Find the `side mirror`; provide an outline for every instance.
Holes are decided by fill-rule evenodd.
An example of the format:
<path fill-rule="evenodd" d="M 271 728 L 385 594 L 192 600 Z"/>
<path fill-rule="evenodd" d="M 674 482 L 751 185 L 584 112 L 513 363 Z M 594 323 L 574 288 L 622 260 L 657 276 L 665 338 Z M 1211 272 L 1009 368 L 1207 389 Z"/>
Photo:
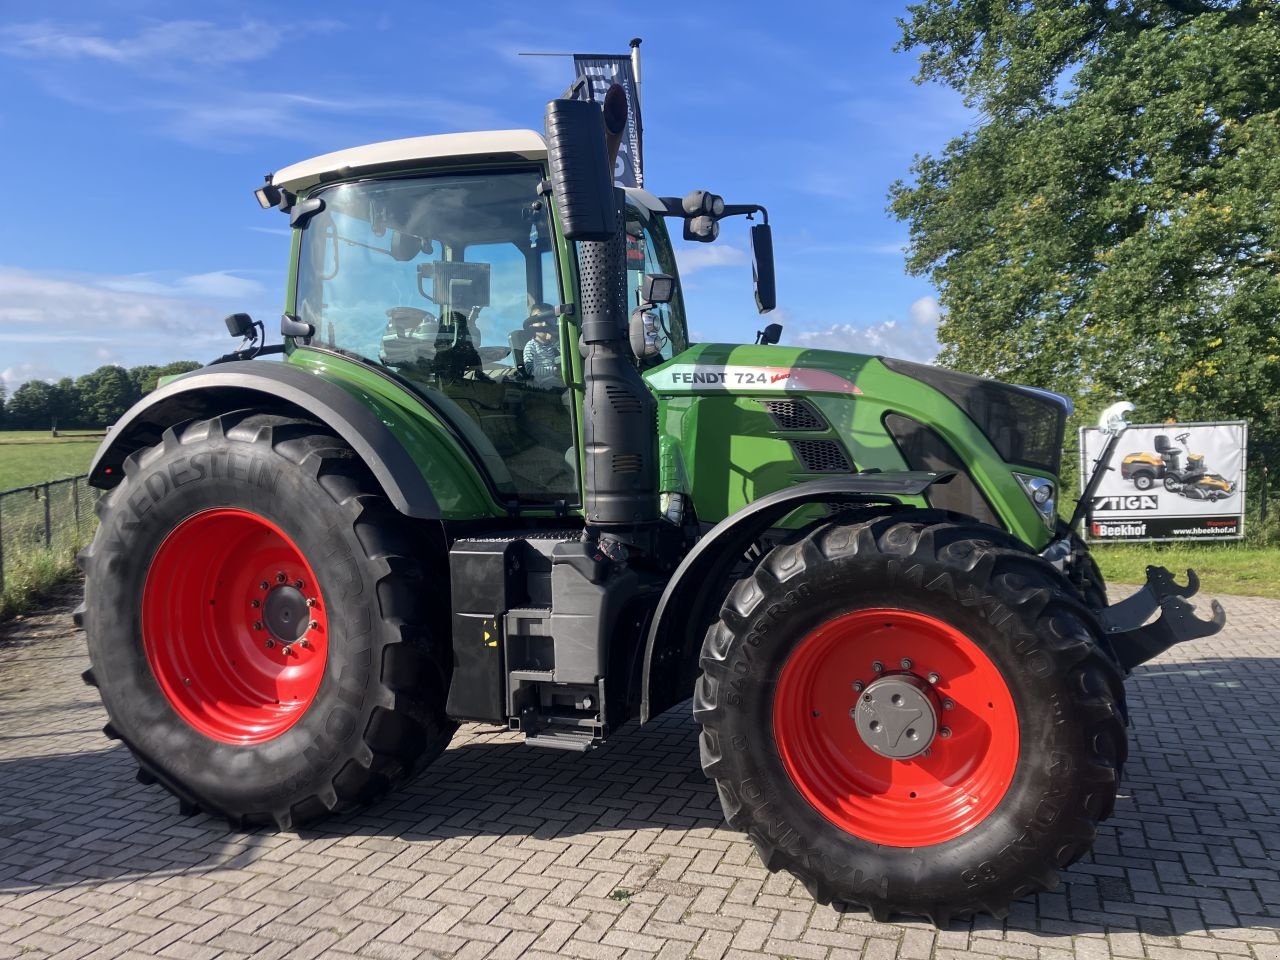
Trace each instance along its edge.
<path fill-rule="evenodd" d="M 674 296 L 675 288 L 675 281 L 672 276 L 664 274 L 646 274 L 640 294 L 644 303 L 655 305 L 670 303 Z"/>
<path fill-rule="evenodd" d="M 766 313 L 776 308 L 776 294 L 773 247 L 771 228 L 767 223 L 752 225 L 750 233 L 751 240 L 753 281 L 758 312 Z M 776 325 L 780 336 L 781 327 L 772 323 L 765 331 Z"/>
<path fill-rule="evenodd" d="M 1126 401 L 1120 401 L 1109 406 L 1101 413 L 1098 423 L 1099 429 L 1106 433 L 1118 436 L 1127 430 L 1129 425 L 1125 416 L 1136 409 L 1133 403 Z"/>
<path fill-rule="evenodd" d="M 758 331 L 757 336 L 757 344 L 774 345 L 779 342 L 783 331 L 783 326 L 778 323 L 770 323 L 762 331 Z"/>
<path fill-rule="evenodd" d="M 608 241 L 618 230 L 618 204 L 613 185 L 613 172 L 606 150 L 604 119 L 600 107 L 589 101 L 557 99 L 548 103 L 545 115 L 545 127 L 550 166 L 552 191 L 564 238 L 576 241 Z"/>
<path fill-rule="evenodd" d="M 313 197 L 298 202 L 293 205 L 290 212 L 290 226 L 294 228 L 302 228 L 313 217 L 325 209 L 325 202 L 323 198 Z"/>

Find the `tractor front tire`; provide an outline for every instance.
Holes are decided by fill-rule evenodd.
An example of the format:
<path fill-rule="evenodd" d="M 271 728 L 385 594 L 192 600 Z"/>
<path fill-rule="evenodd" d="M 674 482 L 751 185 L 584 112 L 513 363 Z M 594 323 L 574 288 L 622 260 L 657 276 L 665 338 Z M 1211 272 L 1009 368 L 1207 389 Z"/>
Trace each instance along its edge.
<path fill-rule="evenodd" d="M 1151 489 L 1154 483 L 1154 474 L 1147 471 L 1138 471 L 1133 473 L 1131 478 L 1134 485 L 1139 491 L 1145 491 Z"/>
<path fill-rule="evenodd" d="M 1058 872 L 1091 848 L 1097 823 L 1111 813 L 1127 745 L 1117 700 L 1122 677 L 1091 631 L 1092 618 L 1068 584 L 1039 557 L 997 543 L 981 526 L 886 516 L 851 524 L 829 523 L 771 551 L 730 593 L 704 642 L 694 703 L 704 772 L 715 781 L 728 823 L 750 835 L 766 868 L 793 872 L 820 903 L 862 904 L 879 920 L 896 913 L 926 916 L 937 924 L 980 911 L 1003 917 L 1010 901 L 1056 885 Z"/>
<path fill-rule="evenodd" d="M 80 561 L 87 577 L 82 615 L 92 666 L 85 679 L 98 687 L 110 720 L 104 732 L 128 745 L 139 765 L 139 780 L 166 786 L 188 813 L 201 810 L 241 827 L 273 823 L 283 830 L 363 805 L 422 768 L 443 751 L 456 727 L 443 712 L 450 656 L 428 623 L 431 589 L 446 590 L 447 581 L 429 584 L 397 514 L 349 446 L 316 424 L 242 411 L 168 430 L 160 443 L 128 457 L 120 484 L 99 503 L 100 528 Z"/>

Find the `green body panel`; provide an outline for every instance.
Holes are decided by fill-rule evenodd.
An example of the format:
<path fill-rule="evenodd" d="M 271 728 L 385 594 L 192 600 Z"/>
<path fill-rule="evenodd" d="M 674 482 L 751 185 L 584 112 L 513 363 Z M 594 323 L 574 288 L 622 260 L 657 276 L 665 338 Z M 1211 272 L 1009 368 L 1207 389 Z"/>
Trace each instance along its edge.
<path fill-rule="evenodd" d="M 471 455 L 458 441 L 453 430 L 419 400 L 402 387 L 363 364 L 330 352 L 294 346 L 286 361 L 320 376 L 344 389 L 378 416 L 400 440 L 430 486 L 445 519 L 469 519 L 507 515 L 507 509 L 499 503 L 472 461 Z"/>
<path fill-rule="evenodd" d="M 824 474 L 809 473 L 797 462 L 787 439 L 834 439 L 841 441 L 857 469 L 904 470 L 908 466 L 881 422 L 886 412 L 898 412 L 933 427 L 965 460 L 969 471 L 1007 529 L 1029 545 L 1040 549 L 1051 536 L 1009 468 L 970 418 L 947 397 L 924 383 L 891 371 L 875 357 L 781 346 L 699 344 L 644 374 L 658 397 L 662 490 L 689 493 L 701 521 L 718 522 L 763 495 Z M 825 432 L 781 431 L 760 401 L 792 399 L 805 396 L 821 411 L 831 428 Z M 1020 472 L 1057 479 L 1040 471 L 1018 466 Z"/>

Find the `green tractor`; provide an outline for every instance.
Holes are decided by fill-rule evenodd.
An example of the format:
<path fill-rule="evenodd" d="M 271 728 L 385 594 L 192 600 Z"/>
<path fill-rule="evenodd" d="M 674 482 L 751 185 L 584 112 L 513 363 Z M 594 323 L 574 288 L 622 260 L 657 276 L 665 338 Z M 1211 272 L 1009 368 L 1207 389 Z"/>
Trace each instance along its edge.
<path fill-rule="evenodd" d="M 1011 900 L 1054 886 L 1058 872 L 1086 852 L 1113 804 L 1126 749 L 1123 677 L 1173 643 L 1222 628 L 1192 615 L 1185 588 L 1156 567 L 1138 595 L 1111 607 L 1087 549 L 1055 511 L 1067 399 L 891 358 L 783 347 L 772 324 L 750 345 L 690 343 L 668 222 L 690 240 L 713 240 L 724 217 L 750 215 L 760 311 L 774 307 L 771 237 L 764 209 L 698 191 L 676 199 L 611 184 L 620 124 L 614 95 L 605 106 L 563 97 L 548 104 L 545 129 L 412 138 L 330 153 L 277 171 L 257 193 L 294 227 L 281 347 L 262 347 L 261 325 L 240 314 L 227 321 L 248 345 L 153 392 L 114 425 L 91 467 L 91 483 L 104 489 L 99 533 L 82 556 L 86 600 L 78 612 L 112 736 L 133 751 L 142 781 L 166 787 L 186 810 L 284 830 L 358 808 L 420 772 L 444 751 L 460 721 L 519 730 L 530 746 L 583 752 L 691 697 L 705 773 L 715 782 L 729 825 L 750 835 L 769 870 L 791 870 L 819 901 L 933 918 L 1004 912 Z"/>

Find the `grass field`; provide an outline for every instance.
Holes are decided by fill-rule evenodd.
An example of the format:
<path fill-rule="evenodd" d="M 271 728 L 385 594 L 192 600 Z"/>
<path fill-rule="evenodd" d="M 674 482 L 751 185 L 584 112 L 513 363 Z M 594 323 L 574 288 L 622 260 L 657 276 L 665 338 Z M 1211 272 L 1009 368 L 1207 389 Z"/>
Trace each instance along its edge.
<path fill-rule="evenodd" d="M 1196 543 L 1192 544 L 1157 544 L 1095 545 L 1092 550 L 1107 582 L 1140 584 L 1145 582 L 1147 565 L 1164 566 L 1177 575 L 1179 582 L 1183 581 L 1187 568 L 1195 569 L 1200 579 L 1202 591 L 1209 594 L 1234 594 L 1280 598 L 1280 547 L 1229 543 Z"/>
<path fill-rule="evenodd" d="M 90 462 L 103 436 L 102 431 L 75 431 L 53 438 L 48 431 L 0 431 L 0 491 L 85 473 Z"/>

